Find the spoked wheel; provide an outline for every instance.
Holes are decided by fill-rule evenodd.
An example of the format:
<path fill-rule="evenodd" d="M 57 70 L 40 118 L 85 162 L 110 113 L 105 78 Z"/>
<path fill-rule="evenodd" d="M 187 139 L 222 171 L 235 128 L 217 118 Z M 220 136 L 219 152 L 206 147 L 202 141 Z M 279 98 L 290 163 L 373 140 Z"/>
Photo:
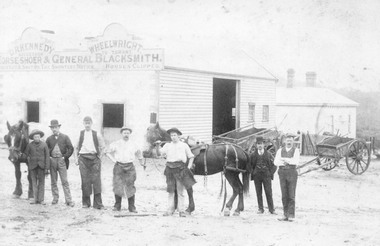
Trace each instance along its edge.
<path fill-rule="evenodd" d="M 322 165 L 326 164 L 323 168 L 322 166 L 322 170 L 329 171 L 333 169 L 337 166 L 338 162 L 335 158 L 325 157 L 321 157 L 317 159 L 317 163 L 318 165 Z M 327 164 L 325 163 L 329 163 Z"/>
<path fill-rule="evenodd" d="M 363 173 L 368 169 L 370 162 L 370 152 L 365 142 L 358 140 L 354 140 L 349 146 L 346 155 L 346 161 L 347 167 L 352 174 L 358 175 Z"/>

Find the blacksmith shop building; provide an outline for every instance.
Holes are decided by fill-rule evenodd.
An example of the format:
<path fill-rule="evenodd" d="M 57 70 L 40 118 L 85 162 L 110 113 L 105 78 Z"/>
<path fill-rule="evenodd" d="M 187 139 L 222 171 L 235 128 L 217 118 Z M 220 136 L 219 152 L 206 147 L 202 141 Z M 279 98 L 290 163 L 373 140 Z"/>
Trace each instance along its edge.
<path fill-rule="evenodd" d="M 83 127 L 82 120 L 84 116 L 89 115 L 94 119 L 94 129 L 102 133 L 107 143 L 119 137 L 119 130 L 124 124 L 133 128 L 135 139 L 142 142 L 147 126 L 158 121 L 165 130 L 176 125 L 186 135 L 190 135 L 207 142 L 211 142 L 212 136 L 249 124 L 269 128 L 275 125 L 275 90 L 276 79 L 240 49 L 220 49 L 194 44 L 183 43 L 179 46 L 174 43 L 152 40 L 144 40 L 127 32 L 123 26 L 114 23 L 106 27 L 103 34 L 97 37 L 88 37 L 76 42 L 51 32 L 42 32 L 34 28 L 26 28 L 19 39 L 9 45 L 9 49 L 0 53 L 0 132 L 2 136 L 7 133 L 6 120 L 13 124 L 20 119 L 30 122 L 39 122 L 47 127 L 52 119 L 58 119 L 62 125 L 62 131 L 72 137 L 76 137 Z"/>

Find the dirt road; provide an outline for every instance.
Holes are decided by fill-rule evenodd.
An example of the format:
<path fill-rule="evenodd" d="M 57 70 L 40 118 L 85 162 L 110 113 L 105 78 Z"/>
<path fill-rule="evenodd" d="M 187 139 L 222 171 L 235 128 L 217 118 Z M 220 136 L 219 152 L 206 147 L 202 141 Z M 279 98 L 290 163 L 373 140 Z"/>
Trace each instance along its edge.
<path fill-rule="evenodd" d="M 114 201 L 112 190 L 112 164 L 108 161 L 104 161 L 102 169 L 103 193 L 103 201 L 108 210 L 81 209 L 80 177 L 78 167 L 71 164 L 68 174 L 73 198 L 76 203 L 75 208 L 65 207 L 62 188 L 59 184 L 60 200 L 58 205 L 51 205 L 52 196 L 50 186 L 50 177 L 46 181 L 45 200 L 48 205 L 30 205 L 26 197 L 27 182 L 26 175 L 26 167 L 23 163 L 23 175 L 22 179 L 24 192 L 20 199 L 13 199 L 12 194 L 15 185 L 14 168 L 6 158 L 8 150 L 0 150 L 0 164 L 2 168 L 0 175 L 0 245 L 173 245 L 380 245 L 380 161 L 374 161 L 367 172 L 360 176 L 352 175 L 344 165 L 329 172 L 323 171 L 315 171 L 299 178 L 297 189 L 296 206 L 296 222 L 280 222 L 276 219 L 282 214 L 280 189 L 277 173 L 273 185 L 274 201 L 278 215 L 270 215 L 267 211 L 261 215 L 256 214 L 257 206 L 253 182 L 251 185 L 250 196 L 245 198 L 245 211 L 238 217 L 225 217 L 220 214 L 222 200 L 218 198 L 220 186 L 220 175 L 209 176 L 207 190 L 203 184 L 203 177 L 197 177 L 198 183 L 194 186 L 196 210 L 191 217 L 181 218 L 177 216 L 163 218 L 162 214 L 166 208 L 167 196 L 164 177 L 150 161 L 145 171 L 138 166 L 136 203 L 139 214 L 150 213 L 145 217 L 113 217 L 117 214 L 128 214 L 126 201 L 123 201 L 123 209 L 120 213 L 111 211 Z M 232 190 L 228 190 L 229 196 Z"/>

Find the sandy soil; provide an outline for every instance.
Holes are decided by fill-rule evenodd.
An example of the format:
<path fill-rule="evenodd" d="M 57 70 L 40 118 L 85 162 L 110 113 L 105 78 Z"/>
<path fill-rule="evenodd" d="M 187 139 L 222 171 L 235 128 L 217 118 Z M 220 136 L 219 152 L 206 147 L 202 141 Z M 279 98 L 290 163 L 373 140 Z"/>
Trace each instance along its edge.
<path fill-rule="evenodd" d="M 118 214 L 127 215 L 125 200 L 121 212 L 111 211 L 114 201 L 112 190 L 112 164 L 105 160 L 102 169 L 103 191 L 103 201 L 108 210 L 81 209 L 80 177 L 78 167 L 72 164 L 68 172 L 73 198 L 76 203 L 74 208 L 65 207 L 61 185 L 59 205 L 50 205 L 52 198 L 50 184 L 50 178 L 46 178 L 45 205 L 30 205 L 26 197 L 27 182 L 26 175 L 26 167 L 23 163 L 23 183 L 24 193 L 19 200 L 11 197 L 15 185 L 14 168 L 6 158 L 8 150 L 0 149 L 0 162 L 3 170 L 0 174 L 0 245 L 44 245 L 48 244 L 65 245 L 380 245 L 380 161 L 373 161 L 367 172 L 360 176 L 352 175 L 342 162 L 340 167 L 328 172 L 322 170 L 309 173 L 299 178 L 296 201 L 296 222 L 281 222 L 277 220 L 282 213 L 280 189 L 277 173 L 273 185 L 274 201 L 278 215 L 270 215 L 267 211 L 261 215 L 256 214 L 257 205 L 253 183 L 251 183 L 250 196 L 245 198 L 245 211 L 238 217 L 223 217 L 220 212 L 222 201 L 218 196 L 220 185 L 220 175 L 209 176 L 206 189 L 204 185 L 203 177 L 197 176 L 198 183 L 194 186 L 195 194 L 196 210 L 191 217 L 181 218 L 177 216 L 163 218 L 162 214 L 166 208 L 167 196 L 164 177 L 150 160 L 145 171 L 141 167 L 137 167 L 138 175 L 136 201 L 139 214 L 151 214 L 150 216 L 128 217 L 114 217 Z"/>

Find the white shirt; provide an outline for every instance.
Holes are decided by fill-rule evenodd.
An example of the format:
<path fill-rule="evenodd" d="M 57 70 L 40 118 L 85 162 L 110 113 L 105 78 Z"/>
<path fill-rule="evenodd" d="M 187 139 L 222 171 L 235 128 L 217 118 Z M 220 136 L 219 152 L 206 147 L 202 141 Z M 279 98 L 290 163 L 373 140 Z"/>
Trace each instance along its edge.
<path fill-rule="evenodd" d="M 109 149 L 105 152 L 112 154 L 117 162 L 126 163 L 133 162 L 135 158 L 135 156 L 139 159 L 143 159 L 142 154 L 140 149 L 134 143 L 129 140 L 127 141 L 123 139 L 120 139 L 110 144 Z"/>
<path fill-rule="evenodd" d="M 181 161 L 185 163 L 186 163 L 188 157 L 189 158 L 193 158 L 194 156 L 191 151 L 188 145 L 180 141 L 176 143 L 172 142 L 168 143 L 166 143 L 161 150 L 161 153 L 165 154 L 167 158 L 167 162 L 172 162 Z"/>
<path fill-rule="evenodd" d="M 85 130 L 84 133 L 84 137 L 81 149 L 80 148 L 79 154 L 83 154 L 87 153 L 96 154 L 97 152 L 96 150 L 94 140 L 93 142 L 92 130 L 88 131 Z M 98 145 L 100 153 L 103 151 L 104 147 L 104 142 L 98 132 L 97 135 L 99 146 Z M 79 139 L 78 142 L 77 149 L 79 146 Z"/>
<path fill-rule="evenodd" d="M 275 159 L 274 160 L 274 164 L 277 166 L 284 166 L 286 162 L 291 165 L 299 165 L 300 157 L 300 153 L 298 148 L 295 148 L 294 154 L 292 158 L 287 158 L 281 157 L 281 153 L 282 149 L 281 147 L 276 153 Z M 286 148 L 284 149 L 288 152 L 291 148 Z"/>

